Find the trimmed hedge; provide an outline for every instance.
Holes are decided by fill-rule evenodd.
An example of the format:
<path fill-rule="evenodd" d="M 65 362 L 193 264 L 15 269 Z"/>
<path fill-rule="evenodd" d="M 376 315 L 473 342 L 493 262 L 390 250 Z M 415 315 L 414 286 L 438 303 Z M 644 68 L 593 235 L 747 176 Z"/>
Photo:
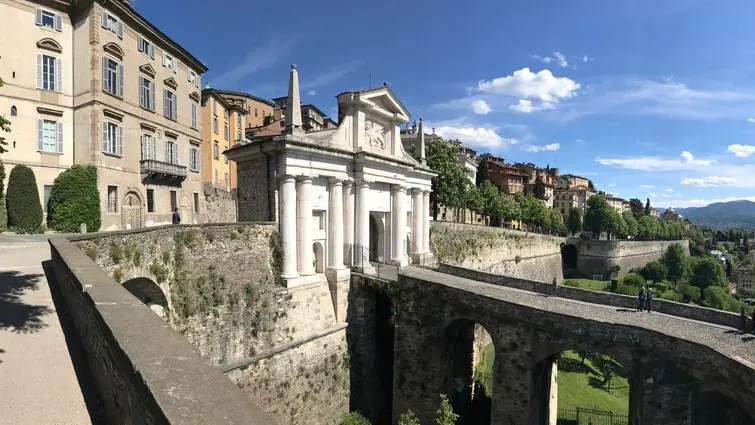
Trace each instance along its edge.
<path fill-rule="evenodd" d="M 7 230 L 7 218 L 5 198 L 4 187 L 4 180 L 5 176 L 4 165 L 1 159 L 0 161 L 0 232 Z"/>
<path fill-rule="evenodd" d="M 101 225 L 100 206 L 100 198 L 97 186 L 97 171 L 95 166 L 89 165 L 74 165 L 62 173 L 55 179 L 48 205 L 48 225 L 53 229 L 60 232 L 72 233 L 79 232 L 81 223 L 86 223 L 87 232 L 95 232 L 99 230 Z"/>
<path fill-rule="evenodd" d="M 33 171 L 28 167 L 24 165 L 16 165 L 10 172 L 6 197 L 8 226 L 12 230 L 23 233 L 35 233 L 40 231 L 43 217 L 42 207 L 40 203 L 38 190 L 35 177 Z"/>

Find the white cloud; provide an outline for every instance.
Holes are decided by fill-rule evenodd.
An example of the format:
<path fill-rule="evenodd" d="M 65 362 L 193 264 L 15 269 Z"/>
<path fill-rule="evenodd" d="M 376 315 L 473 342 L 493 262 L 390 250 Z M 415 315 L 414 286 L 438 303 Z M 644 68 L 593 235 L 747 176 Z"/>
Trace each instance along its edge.
<path fill-rule="evenodd" d="M 671 188 L 667 188 L 664 190 L 668 193 L 672 193 L 675 191 Z"/>
<path fill-rule="evenodd" d="M 569 62 L 563 54 L 559 52 L 554 52 L 552 58 L 551 56 L 547 56 L 531 55 L 530 58 L 538 60 L 546 64 L 550 64 L 550 63 L 555 61 L 560 67 L 565 68 L 569 66 Z M 584 61 L 587 62 L 587 60 Z"/>
<path fill-rule="evenodd" d="M 597 158 L 596 161 L 603 165 L 613 166 L 627 169 L 647 171 L 664 171 L 687 170 L 696 170 L 700 167 L 708 166 L 716 161 L 712 160 L 702 160 L 696 159 L 689 151 L 683 151 L 680 156 L 680 159 L 664 158 L 652 156 L 646 156 L 622 158 Z"/>
<path fill-rule="evenodd" d="M 531 55 L 531 58 L 534 59 L 539 60 L 546 64 L 548 64 L 553 61 L 553 58 L 552 58 L 548 56 L 543 57 L 538 55 Z"/>
<path fill-rule="evenodd" d="M 576 139 L 575 142 L 578 144 L 585 144 L 586 142 L 584 140 L 580 139 Z"/>
<path fill-rule="evenodd" d="M 746 119 L 748 120 L 747 121 L 751 123 L 755 123 L 755 118 L 751 117 L 750 117 Z"/>
<path fill-rule="evenodd" d="M 732 144 L 728 146 L 727 151 L 734 154 L 736 157 L 746 158 L 752 155 L 755 151 L 755 146 L 751 145 Z"/>
<path fill-rule="evenodd" d="M 235 67 L 220 74 L 216 77 L 208 79 L 214 85 L 227 88 L 240 81 L 249 75 L 272 66 L 285 56 L 297 45 L 302 41 L 303 37 L 299 36 L 295 36 L 287 39 L 276 38 L 264 45 L 260 45 L 248 53 L 245 59 Z"/>
<path fill-rule="evenodd" d="M 341 63 L 319 74 L 314 75 L 312 78 L 308 78 L 300 73 L 300 79 L 302 80 L 301 89 L 310 89 L 325 86 L 355 71 L 364 65 L 365 62 L 361 60 L 355 60 L 357 61 L 352 61 Z"/>
<path fill-rule="evenodd" d="M 478 100 L 473 101 L 471 105 L 472 110 L 476 114 L 483 115 L 487 115 L 492 110 L 489 104 L 485 101 L 481 99 L 476 99 Z"/>
<path fill-rule="evenodd" d="M 318 93 L 315 92 L 317 91 L 313 89 L 311 91 L 310 89 L 307 93 L 308 96 L 314 96 Z"/>
<path fill-rule="evenodd" d="M 498 134 L 495 128 L 475 127 L 464 127 L 440 126 L 434 128 L 436 134 L 446 139 L 457 139 L 466 145 L 475 148 L 491 148 L 506 147 L 519 143 L 516 139 L 503 137 Z"/>
<path fill-rule="evenodd" d="M 561 148 L 559 143 L 551 143 L 553 144 L 541 145 L 532 145 L 527 147 L 525 151 L 533 153 L 544 152 L 552 152 L 557 151 Z"/>
<path fill-rule="evenodd" d="M 644 185 L 640 185 L 639 187 L 645 189 L 652 189 L 656 187 L 654 185 L 642 184 Z"/>
<path fill-rule="evenodd" d="M 562 68 L 568 67 L 569 64 L 564 55 L 559 52 L 555 52 L 554 55 L 555 59 L 556 59 L 559 66 L 564 67 Z"/>
<path fill-rule="evenodd" d="M 584 55 L 582 58 L 582 60 L 585 64 L 586 63 L 592 60 L 594 58 L 589 57 L 588 55 Z"/>
<path fill-rule="evenodd" d="M 699 187 L 709 187 L 728 186 L 732 185 L 736 183 L 736 179 L 730 177 L 714 176 L 709 176 L 702 178 L 686 178 L 681 181 L 681 184 L 685 185 L 689 185 Z"/>
<path fill-rule="evenodd" d="M 519 102 L 510 108 L 517 111 L 528 113 L 536 110 L 551 109 L 561 100 L 573 97 L 580 88 L 580 84 L 566 77 L 555 77 L 550 70 L 546 69 L 534 73 L 527 67 L 515 71 L 510 75 L 489 80 L 482 80 L 478 82 L 478 90 L 485 93 L 515 97 L 519 98 Z M 539 104 L 535 105 L 532 100 L 538 100 Z"/>

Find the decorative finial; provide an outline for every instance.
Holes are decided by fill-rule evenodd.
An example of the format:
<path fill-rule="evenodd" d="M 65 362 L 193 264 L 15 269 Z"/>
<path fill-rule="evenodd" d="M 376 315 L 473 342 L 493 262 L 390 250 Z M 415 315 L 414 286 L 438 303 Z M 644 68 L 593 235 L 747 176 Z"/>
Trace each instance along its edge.
<path fill-rule="evenodd" d="M 385 87 L 389 87 L 389 82 L 385 81 L 383 83 L 384 88 Z"/>
<path fill-rule="evenodd" d="M 291 64 L 291 69 L 297 69 L 297 68 L 296 64 Z"/>

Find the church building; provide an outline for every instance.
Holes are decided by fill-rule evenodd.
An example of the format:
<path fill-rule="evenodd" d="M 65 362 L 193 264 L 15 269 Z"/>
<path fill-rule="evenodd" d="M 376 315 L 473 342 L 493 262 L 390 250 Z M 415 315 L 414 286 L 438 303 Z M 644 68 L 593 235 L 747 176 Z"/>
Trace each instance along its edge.
<path fill-rule="evenodd" d="M 351 269 L 369 273 L 373 272 L 373 263 L 385 263 L 403 266 L 429 255 L 429 198 L 433 173 L 424 163 L 424 145 L 421 141 L 414 158 L 406 152 L 401 141 L 400 126 L 409 121 L 409 112 L 386 84 L 380 87 L 338 94 L 338 124 L 336 128 L 307 132 L 303 130 L 297 68 L 291 66 L 283 134 L 255 137 L 251 143 L 236 146 L 226 151 L 227 157 L 237 163 L 239 221 L 276 221 L 279 225 L 282 247 L 282 279 L 288 287 L 320 282 L 325 278 L 332 287 L 347 286 Z"/>

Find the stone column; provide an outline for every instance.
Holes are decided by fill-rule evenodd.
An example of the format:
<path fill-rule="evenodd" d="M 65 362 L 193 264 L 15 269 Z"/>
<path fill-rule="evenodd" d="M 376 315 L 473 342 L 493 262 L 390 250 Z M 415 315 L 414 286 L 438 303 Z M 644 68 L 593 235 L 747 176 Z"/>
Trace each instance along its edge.
<path fill-rule="evenodd" d="M 422 253 L 430 253 L 430 239 L 429 235 L 430 225 L 429 219 L 430 213 L 430 191 L 423 191 L 423 197 L 424 211 L 422 219 L 423 219 L 423 231 L 422 240 L 423 244 Z"/>
<path fill-rule="evenodd" d="M 299 273 L 303 276 L 312 275 L 315 273 L 313 261 L 313 245 L 312 234 L 313 230 L 312 199 L 312 178 L 308 176 L 298 178 L 297 187 L 297 226 L 298 262 Z"/>
<path fill-rule="evenodd" d="M 328 235 L 328 268 L 340 269 L 344 268 L 343 255 L 343 234 L 344 230 L 343 225 L 343 181 L 331 177 L 329 191 L 329 209 L 328 214 L 329 218 Z"/>
<path fill-rule="evenodd" d="M 406 201 L 405 197 L 407 188 L 397 185 L 393 186 L 393 204 L 391 209 L 392 223 L 392 234 L 391 238 L 392 246 L 392 262 L 401 266 L 406 265 L 406 250 L 405 246 L 406 232 Z"/>
<path fill-rule="evenodd" d="M 424 244 L 423 239 L 424 231 L 424 200 L 422 190 L 415 187 L 412 191 L 412 243 L 413 245 L 411 250 L 412 254 L 421 254 L 424 250 Z"/>
<path fill-rule="evenodd" d="M 355 209 L 354 186 L 352 181 L 348 180 L 343 183 L 343 190 L 344 206 L 343 210 L 344 242 L 343 248 L 345 265 L 353 266 L 355 257 L 354 252 L 354 235 Z"/>
<path fill-rule="evenodd" d="M 279 222 L 283 255 L 282 274 L 282 278 L 289 279 L 297 277 L 297 223 L 296 196 L 295 177 L 288 175 L 281 177 L 279 191 L 280 215 Z"/>
<path fill-rule="evenodd" d="M 355 261 L 354 266 L 363 271 L 371 271 L 372 269 L 369 259 L 369 249 L 370 245 L 369 224 L 370 215 L 369 206 L 369 183 L 363 181 L 355 183 L 356 189 L 356 241 L 354 245 L 354 255 Z"/>

